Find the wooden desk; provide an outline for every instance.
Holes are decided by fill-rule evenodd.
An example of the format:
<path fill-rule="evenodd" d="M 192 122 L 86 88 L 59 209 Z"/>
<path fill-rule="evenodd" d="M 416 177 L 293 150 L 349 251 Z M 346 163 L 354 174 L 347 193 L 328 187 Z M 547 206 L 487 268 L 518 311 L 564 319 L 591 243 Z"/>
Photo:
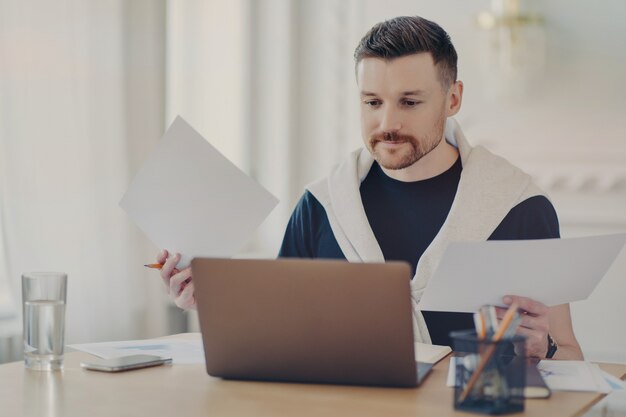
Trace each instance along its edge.
<path fill-rule="evenodd" d="M 21 361 L 0 365 L 0 415 L 5 416 L 96 416 L 111 417 L 134 416 L 281 416 L 427 416 L 468 416 L 472 414 L 454 411 L 452 404 L 453 390 L 445 385 L 449 359 L 442 360 L 419 389 L 400 389 L 278 383 L 225 381 L 208 376 L 202 365 L 161 366 L 115 374 L 87 371 L 80 368 L 79 363 L 94 356 L 80 352 L 66 353 L 64 372 L 50 372 L 27 371 Z M 526 416 L 578 416 L 603 397 L 598 393 L 569 393 L 557 392 L 548 400 L 526 400 Z M 613 375 L 623 378 L 626 374 L 626 365 L 606 364 L 601 367 Z"/>

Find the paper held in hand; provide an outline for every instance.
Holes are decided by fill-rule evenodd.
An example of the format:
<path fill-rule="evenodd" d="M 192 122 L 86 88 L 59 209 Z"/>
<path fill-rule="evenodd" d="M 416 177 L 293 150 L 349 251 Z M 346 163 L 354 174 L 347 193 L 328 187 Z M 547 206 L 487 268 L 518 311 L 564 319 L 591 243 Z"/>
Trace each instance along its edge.
<path fill-rule="evenodd" d="M 502 305 L 502 297 L 506 295 L 517 295 L 531 298 L 550 306 L 586 299 L 609 269 L 626 242 L 626 234 L 609 235 L 560 239 L 470 242 L 454 242 L 448 246 L 435 273 L 429 282 L 418 306 L 423 310 L 463 312 L 476 312 L 484 304 Z"/>
<path fill-rule="evenodd" d="M 279 202 L 276 198 L 228 160 L 187 123 L 181 117 L 177 117 L 136 175 L 119 204 L 159 249 L 164 248 L 182 255 L 179 268 L 187 266 L 193 257 L 232 257 L 252 235 L 256 229 Z"/>

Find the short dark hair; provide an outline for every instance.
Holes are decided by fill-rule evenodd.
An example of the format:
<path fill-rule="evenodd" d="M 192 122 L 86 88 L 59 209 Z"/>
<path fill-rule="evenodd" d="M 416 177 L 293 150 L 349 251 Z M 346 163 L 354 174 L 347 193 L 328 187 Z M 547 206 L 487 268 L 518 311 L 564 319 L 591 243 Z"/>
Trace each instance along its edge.
<path fill-rule="evenodd" d="M 434 64 L 439 68 L 439 80 L 446 91 L 457 79 L 457 54 L 449 36 L 438 24 L 418 16 L 401 16 L 379 23 L 372 27 L 361 40 L 354 53 L 355 64 L 357 65 L 363 58 L 374 57 L 388 60 L 412 54 L 425 52 L 430 53 L 433 58 Z"/>

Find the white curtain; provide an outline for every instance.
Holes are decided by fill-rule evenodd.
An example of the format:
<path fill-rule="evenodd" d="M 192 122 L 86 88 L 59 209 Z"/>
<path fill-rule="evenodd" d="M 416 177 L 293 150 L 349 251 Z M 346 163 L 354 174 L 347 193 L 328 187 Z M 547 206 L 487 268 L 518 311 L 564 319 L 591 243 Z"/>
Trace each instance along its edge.
<path fill-rule="evenodd" d="M 179 113 L 185 118 L 216 147 L 279 198 L 280 202 L 239 256 L 268 257 L 276 256 L 289 215 L 307 183 L 326 174 L 335 163 L 360 144 L 352 52 L 360 36 L 359 1 L 320 0 L 313 2 L 302 0 L 239 0 L 206 2 L 202 0 L 168 0 L 167 119 L 171 120 Z"/>
<path fill-rule="evenodd" d="M 163 128 L 164 3 L 159 1 L 74 1 L 0 0 L 0 176 L 2 185 L 0 226 L 6 257 L 0 266 L 0 279 L 8 278 L 15 304 L 19 306 L 20 273 L 32 270 L 60 270 L 68 273 L 66 342 L 75 342 L 135 338 L 164 333 L 164 295 L 157 275 L 143 270 L 142 264 L 153 259 L 155 252 L 117 205 L 145 153 L 160 136 Z"/>
<path fill-rule="evenodd" d="M 5 240 L 6 236 L 3 232 L 3 218 L 2 207 L 0 204 L 0 324 L 0 338 L 8 336 L 8 332 L 16 328 L 17 323 L 17 306 L 12 287 L 8 270 L 7 256 Z M 4 178 L 0 176 L 0 202 L 4 201 Z M 4 153 L 0 147 L 0 167 L 7 165 L 3 160 Z"/>

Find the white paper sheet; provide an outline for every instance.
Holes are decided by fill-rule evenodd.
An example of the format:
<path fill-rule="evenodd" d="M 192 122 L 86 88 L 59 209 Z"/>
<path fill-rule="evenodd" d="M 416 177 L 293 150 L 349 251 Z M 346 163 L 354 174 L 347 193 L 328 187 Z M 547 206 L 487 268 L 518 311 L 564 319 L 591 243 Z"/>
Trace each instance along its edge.
<path fill-rule="evenodd" d="M 595 404 L 586 412 L 581 416 L 586 417 L 622 417 L 626 416 L 626 391 L 614 391 Z"/>
<path fill-rule="evenodd" d="M 537 366 L 541 374 L 549 388 L 554 391 L 586 391 L 607 393 L 613 390 L 605 378 L 600 368 L 596 365 L 588 362 L 580 361 L 541 360 Z"/>
<path fill-rule="evenodd" d="M 621 251 L 626 241 L 626 233 L 578 238 L 508 241 L 454 242 L 449 245 L 438 268 L 428 284 L 419 306 L 423 310 L 467 312 L 475 312 L 484 304 L 502 305 L 502 297 L 509 294 L 529 297 L 550 306 L 586 299 L 591 293 Z"/>
<path fill-rule="evenodd" d="M 626 382 L 614 376 L 603 370 L 600 370 L 601 373 L 603 377 L 607 382 L 610 386 L 613 391 L 622 391 L 626 390 Z"/>
<path fill-rule="evenodd" d="M 203 348 L 201 339 L 195 340 L 168 338 L 166 339 L 157 339 L 122 341 L 81 344 L 73 344 L 68 346 L 76 350 L 86 352 L 104 359 L 116 357 L 140 354 L 148 354 L 172 358 L 172 363 L 176 365 L 185 364 L 204 364 L 205 360 Z"/>
<path fill-rule="evenodd" d="M 193 257 L 231 257 L 237 252 L 276 205 L 278 200 L 228 160 L 187 123 L 181 117 L 177 117 L 134 178 L 120 205 L 157 247 L 181 253 L 180 267 L 187 266 Z"/>

